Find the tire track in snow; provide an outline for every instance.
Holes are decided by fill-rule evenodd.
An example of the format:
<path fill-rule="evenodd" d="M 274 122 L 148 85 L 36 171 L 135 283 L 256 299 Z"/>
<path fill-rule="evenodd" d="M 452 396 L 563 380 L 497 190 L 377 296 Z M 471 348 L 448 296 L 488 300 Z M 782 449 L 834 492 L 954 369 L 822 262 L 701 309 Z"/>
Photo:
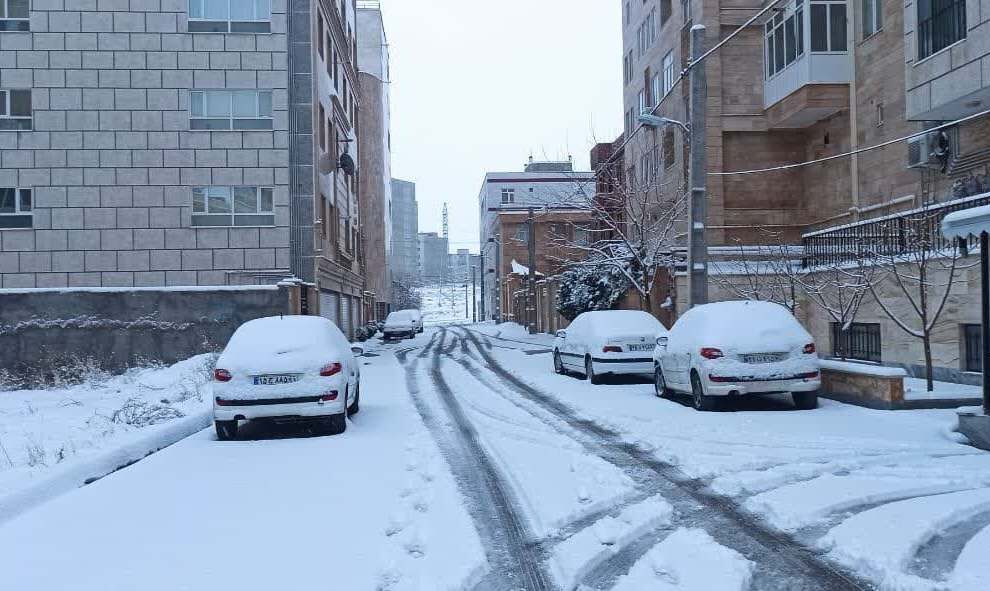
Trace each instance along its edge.
<path fill-rule="evenodd" d="M 521 381 L 499 363 L 483 346 L 474 331 L 462 327 L 465 338 L 472 340 L 488 367 L 507 387 L 546 410 L 583 435 L 578 441 L 592 453 L 624 470 L 635 481 L 660 493 L 676 508 L 675 525 L 704 528 L 718 543 L 734 549 L 757 565 L 752 584 L 752 589 L 791 591 L 829 591 L 873 589 L 871 585 L 840 569 L 791 537 L 770 528 L 726 498 L 707 492 L 707 483 L 686 477 L 677 467 L 658 460 L 650 453 L 622 440 L 619 433 L 579 416 L 560 401 Z M 640 548 L 635 543 L 612 559 L 617 562 L 626 560 Z"/>
<path fill-rule="evenodd" d="M 909 567 L 909 572 L 918 576 L 935 581 L 945 581 L 951 576 L 959 557 L 967 543 L 983 529 L 990 525 L 990 511 L 979 514 L 971 519 L 965 520 L 950 527 L 921 546 L 916 553 Z"/>
<path fill-rule="evenodd" d="M 476 433 L 441 372 L 440 361 L 447 330 L 441 327 L 427 348 L 409 364 L 404 356 L 401 360 L 406 370 L 406 382 L 417 409 L 449 462 L 462 494 L 467 498 L 469 511 L 485 547 L 490 568 L 489 573 L 475 589 L 486 591 L 551 591 L 553 587 L 543 567 L 543 556 L 538 547 L 527 540 L 525 522 L 506 486 L 501 480 L 492 461 L 483 450 Z M 433 351 L 433 360 L 426 372 L 433 384 L 442 409 L 442 418 L 426 400 L 417 380 L 421 361 L 428 351 Z M 451 350 L 457 344 L 452 339 Z"/>

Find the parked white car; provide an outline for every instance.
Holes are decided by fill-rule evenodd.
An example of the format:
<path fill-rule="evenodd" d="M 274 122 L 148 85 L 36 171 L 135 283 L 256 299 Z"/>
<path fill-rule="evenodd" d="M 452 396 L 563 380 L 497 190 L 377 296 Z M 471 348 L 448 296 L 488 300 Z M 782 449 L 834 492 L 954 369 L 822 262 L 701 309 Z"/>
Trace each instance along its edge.
<path fill-rule="evenodd" d="M 653 358 L 656 394 L 662 398 L 675 391 L 692 395 L 694 407 L 699 410 L 714 410 L 725 397 L 779 393 L 791 393 L 796 406 L 801 409 L 817 408 L 817 392 L 820 387 L 820 363 L 813 338 L 786 308 L 774 303 L 757 301 L 728 301 L 698 306 L 689 310 L 677 320 L 667 336 L 658 338 Z"/>
<path fill-rule="evenodd" d="M 239 421 L 258 419 L 272 419 L 278 422 L 287 421 L 321 419 L 326 420 L 330 432 L 337 434 L 346 431 L 346 416 L 359 412 L 360 390 L 360 366 L 354 356 L 364 353 L 360 346 L 350 344 L 337 326 L 328 319 L 316 316 L 278 316 L 248 321 L 236 330 L 218 360 L 214 371 L 213 394 L 214 421 L 218 438 L 223 441 L 236 437 Z"/>
<path fill-rule="evenodd" d="M 409 338 L 414 337 L 417 331 L 415 325 L 411 316 L 404 311 L 397 311 L 389 314 L 386 319 L 383 330 L 383 338 L 386 340 Z"/>
<path fill-rule="evenodd" d="M 643 311 L 616 310 L 586 312 L 579 315 L 566 330 L 558 331 L 553 353 L 554 369 L 557 374 L 565 374 L 573 370 L 583 375 L 594 384 L 600 383 L 601 376 L 608 374 L 639 374 L 649 376 L 653 371 L 652 355 L 658 336 L 667 335 L 667 329 L 653 316 Z"/>
<path fill-rule="evenodd" d="M 424 328 L 421 310 L 415 309 L 406 309 L 404 310 L 400 310 L 399 313 L 407 314 L 410 318 L 415 329 L 416 333 L 424 333 Z"/>

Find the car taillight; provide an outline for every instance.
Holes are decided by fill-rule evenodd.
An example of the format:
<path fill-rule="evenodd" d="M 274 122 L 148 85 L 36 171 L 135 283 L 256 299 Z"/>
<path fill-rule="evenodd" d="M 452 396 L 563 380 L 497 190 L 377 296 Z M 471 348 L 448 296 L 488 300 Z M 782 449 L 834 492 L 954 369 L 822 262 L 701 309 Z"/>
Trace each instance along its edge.
<path fill-rule="evenodd" d="M 338 396 L 338 391 L 329 391 L 323 395 L 319 398 L 319 402 L 324 402 L 333 401 L 337 400 Z"/>
<path fill-rule="evenodd" d="M 320 376 L 325 377 L 329 377 L 337 374 L 341 372 L 343 366 L 338 362 L 326 364 L 320 371 Z"/>
<path fill-rule="evenodd" d="M 801 379 L 814 379 L 818 377 L 819 376 L 819 372 L 815 371 L 813 372 L 809 372 L 800 374 L 799 373 L 797 377 Z"/>
<path fill-rule="evenodd" d="M 603 353 L 621 353 L 622 349 L 620 346 L 610 345 L 608 346 L 604 346 L 602 350 Z"/>
<path fill-rule="evenodd" d="M 814 343 L 813 342 L 805 345 L 803 349 L 803 353 L 806 354 L 812 354 L 816 353 L 816 347 Z"/>
<path fill-rule="evenodd" d="M 218 381 L 224 382 L 228 382 L 232 379 L 232 375 L 229 371 L 225 369 L 218 368 L 214 370 L 214 379 Z"/>
<path fill-rule="evenodd" d="M 723 353 L 720 349 L 711 347 L 705 347 L 700 350 L 701 356 L 707 359 L 716 359 L 724 357 Z"/>
<path fill-rule="evenodd" d="M 222 399 L 218 397 L 216 399 L 215 397 L 216 405 L 219 406 L 231 406 L 235 404 L 231 401 Z"/>

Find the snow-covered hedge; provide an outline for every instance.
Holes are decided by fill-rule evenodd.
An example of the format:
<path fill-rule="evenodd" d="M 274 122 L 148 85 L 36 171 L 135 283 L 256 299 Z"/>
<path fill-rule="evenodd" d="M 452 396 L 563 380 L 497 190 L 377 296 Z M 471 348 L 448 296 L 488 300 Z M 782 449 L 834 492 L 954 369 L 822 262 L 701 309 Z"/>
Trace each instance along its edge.
<path fill-rule="evenodd" d="M 600 265 L 576 266 L 558 276 L 560 283 L 557 295 L 557 311 L 568 320 L 572 320 L 580 314 L 587 311 L 612 309 L 631 287 L 630 282 L 621 271 L 613 266 Z"/>

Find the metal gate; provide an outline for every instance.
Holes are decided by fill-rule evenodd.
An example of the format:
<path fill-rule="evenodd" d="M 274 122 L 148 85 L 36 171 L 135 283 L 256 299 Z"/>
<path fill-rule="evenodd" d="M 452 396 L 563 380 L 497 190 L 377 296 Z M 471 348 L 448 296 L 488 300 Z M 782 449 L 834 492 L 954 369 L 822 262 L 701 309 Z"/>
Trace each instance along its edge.
<path fill-rule="evenodd" d="M 353 325 L 352 298 L 349 296 L 341 294 L 340 299 L 341 297 L 341 322 L 339 325 L 343 333 L 349 340 L 353 338 Z"/>
<path fill-rule="evenodd" d="M 320 315 L 329 319 L 339 327 L 341 326 L 339 315 L 339 294 L 334 292 L 320 291 Z"/>

